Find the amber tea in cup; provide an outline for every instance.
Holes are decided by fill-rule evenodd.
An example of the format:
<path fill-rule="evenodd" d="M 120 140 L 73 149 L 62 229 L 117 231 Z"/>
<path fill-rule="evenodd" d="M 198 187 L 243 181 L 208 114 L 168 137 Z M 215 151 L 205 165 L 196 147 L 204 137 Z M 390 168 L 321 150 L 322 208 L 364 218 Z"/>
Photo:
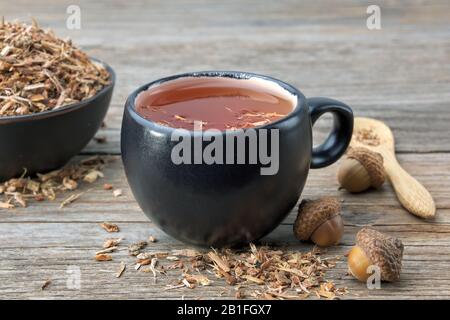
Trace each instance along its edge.
<path fill-rule="evenodd" d="M 275 121 L 289 114 L 293 109 L 296 99 L 292 94 L 275 84 L 257 78 L 245 79 L 237 79 L 222 77 L 187 77 L 165 82 L 141 92 L 135 100 L 136 110 L 142 117 L 165 126 L 194 130 L 194 120 L 201 124 L 201 130 L 213 129 L 224 130 L 243 129 L 261 126 Z"/>

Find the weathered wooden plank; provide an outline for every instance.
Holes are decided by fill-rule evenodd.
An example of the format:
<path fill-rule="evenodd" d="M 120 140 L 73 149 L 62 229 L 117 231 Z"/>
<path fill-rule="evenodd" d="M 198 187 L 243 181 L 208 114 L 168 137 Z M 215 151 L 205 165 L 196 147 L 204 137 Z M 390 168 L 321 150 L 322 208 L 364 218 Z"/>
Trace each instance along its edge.
<path fill-rule="evenodd" d="M 178 271 L 168 273 L 168 277 L 160 276 L 154 285 L 152 275 L 136 272 L 133 268 L 133 258 L 128 256 L 125 249 L 113 254 L 114 261 L 101 263 L 93 260 L 94 253 L 101 245 L 103 239 L 112 236 L 105 232 L 96 224 L 79 223 L 63 224 L 46 224 L 29 224 L 28 228 L 19 223 L 19 228 L 9 228 L 4 224 L 0 225 L 1 242 L 0 259 L 0 280 L 3 297 L 28 297 L 103 298 L 179 298 L 183 295 L 193 298 L 200 297 L 209 298 L 216 297 L 224 289 L 223 298 L 231 298 L 235 295 L 232 289 L 224 284 L 222 280 L 215 279 L 213 286 L 194 290 L 183 289 L 174 291 L 163 291 L 165 285 L 174 283 L 180 275 Z M 334 280 L 336 284 L 348 287 L 351 293 L 346 298 L 358 297 L 382 298 L 409 297 L 414 292 L 421 292 L 424 298 L 446 296 L 450 289 L 449 258 L 448 234 L 438 240 L 435 233 L 421 234 L 422 241 L 415 241 L 416 233 L 405 232 L 399 234 L 405 245 L 404 265 L 401 282 L 394 284 L 383 284 L 382 290 L 370 291 L 346 274 L 346 263 L 344 258 L 338 261 L 337 267 L 328 273 L 328 278 Z M 149 233 L 156 234 L 160 241 L 150 245 L 150 250 L 161 251 L 186 248 L 185 244 L 169 241 L 148 223 L 131 224 L 121 223 L 122 231 L 116 235 L 125 237 L 124 245 L 139 239 L 144 239 Z M 290 244 L 270 235 L 266 240 L 270 242 L 275 242 L 279 245 L 285 243 L 284 249 L 297 250 L 310 250 L 311 246 L 300 243 L 292 238 L 289 230 L 279 231 Z M 65 286 L 68 276 L 67 270 L 75 267 L 81 270 L 81 290 L 71 290 Z M 348 244 L 328 249 L 324 256 L 343 255 L 349 248 Z M 120 261 L 125 261 L 128 265 L 128 269 L 120 280 L 114 277 Z M 53 285 L 44 292 L 38 287 L 48 278 L 53 279 Z M 351 228 L 343 242 L 352 242 L 346 239 L 354 234 L 358 228 Z M 429 259 L 429 252 L 434 254 L 433 264 Z M 394 232 L 388 228 L 379 228 L 385 232 Z M 55 230 L 63 230 L 63 233 L 55 234 Z M 20 228 L 27 228 L 26 232 Z M 7 246 L 12 243 L 12 248 Z"/>
<path fill-rule="evenodd" d="M 112 237 L 121 236 L 125 237 L 128 244 L 147 239 L 151 234 L 161 241 L 157 244 L 152 244 L 151 247 L 160 250 L 168 250 L 178 247 L 190 247 L 174 239 L 166 234 L 150 222 L 119 222 L 122 232 L 115 234 L 106 234 L 98 223 L 84 222 L 75 222 L 73 223 L 34 223 L 0 224 L 1 238 L 0 248 L 20 248 L 71 247 L 91 247 L 96 245 L 100 248 L 105 239 Z M 406 246 L 411 245 L 428 247 L 432 246 L 443 247 L 450 245 L 450 232 L 448 228 L 437 231 L 423 231 L 405 226 L 375 226 L 377 230 L 393 234 L 402 239 Z M 299 241 L 293 236 L 292 225 L 283 224 L 259 242 L 263 244 L 294 247 L 299 245 Z M 354 245 L 354 235 L 362 228 L 358 226 L 345 225 L 346 231 L 341 241 L 342 246 Z M 446 249 L 442 252 L 448 252 L 450 249 Z"/>
<path fill-rule="evenodd" d="M 381 190 L 374 190 L 360 194 L 351 194 L 343 190 L 339 190 L 336 175 L 338 164 L 319 170 L 311 170 L 302 197 L 307 198 L 315 198 L 327 195 L 335 196 L 344 201 L 342 205 L 345 218 L 348 224 L 359 225 L 363 224 L 386 225 L 408 225 L 429 226 L 450 225 L 450 195 L 448 191 L 450 187 L 450 154 L 403 154 L 398 157 L 401 164 L 429 189 L 435 200 L 438 210 L 436 218 L 430 221 L 425 221 L 409 214 L 400 206 L 390 185 L 386 183 Z M 81 183 L 79 192 L 85 192 L 76 202 L 60 210 L 59 206 L 61 201 L 70 195 L 70 193 L 61 194 L 56 201 L 32 202 L 28 208 L 16 208 L 12 210 L 0 209 L 1 223 L 18 222 L 58 222 L 95 221 L 100 222 L 106 219 L 112 219 L 116 221 L 129 221 L 144 222 L 148 220 L 142 213 L 134 199 L 125 177 L 120 157 L 112 156 L 107 159 L 114 159 L 104 169 L 105 177 L 92 184 Z M 123 190 L 123 195 L 117 198 L 113 198 L 112 191 L 103 190 L 103 183 L 108 183 Z M 296 213 L 295 207 L 285 223 L 292 223 Z M 73 160 L 79 162 L 80 157 Z"/>
<path fill-rule="evenodd" d="M 82 268 L 82 285 L 80 290 L 71 290 L 66 287 L 67 277 L 67 269 L 63 268 L 50 272 L 44 271 L 32 277 L 25 270 L 13 272 L 16 277 L 24 279 L 18 283 L 22 289 L 18 290 L 14 287 L 9 287 L 11 282 L 6 278 L 5 297 L 13 298 L 56 299 L 60 298 L 71 299 L 121 299 L 125 297 L 131 299 L 228 299 L 233 298 L 235 293 L 234 289 L 223 285 L 221 281 L 217 280 L 210 286 L 192 290 L 184 288 L 167 291 L 162 290 L 159 282 L 155 285 L 150 275 L 137 273 L 131 276 L 125 273 L 122 279 L 116 279 L 113 274 L 118 266 L 117 262 L 114 267 L 102 270 L 86 268 Z M 385 284 L 381 290 L 367 290 L 364 285 L 353 280 L 349 281 L 345 279 L 351 293 L 343 299 L 354 298 L 384 299 L 389 298 L 418 299 L 414 292 L 420 292 L 420 299 L 448 298 L 449 286 L 437 281 L 424 281 L 419 286 L 417 281 L 403 280 L 404 288 L 394 284 Z M 39 288 L 49 276 L 53 277 L 52 283 L 44 292 Z M 256 286 L 244 287 L 249 294 L 251 288 L 256 289 Z M 336 285 L 345 280 L 337 280 Z M 131 286 L 135 290 L 128 290 Z M 406 287 L 413 290 L 407 291 Z"/>

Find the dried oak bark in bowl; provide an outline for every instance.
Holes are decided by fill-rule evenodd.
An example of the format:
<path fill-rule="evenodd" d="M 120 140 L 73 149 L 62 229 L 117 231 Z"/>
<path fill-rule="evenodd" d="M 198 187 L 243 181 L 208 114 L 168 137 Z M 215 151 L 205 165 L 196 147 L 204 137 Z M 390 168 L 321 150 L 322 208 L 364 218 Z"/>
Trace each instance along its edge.
<path fill-rule="evenodd" d="M 0 181 L 19 175 L 26 169 L 29 174 L 48 171 L 62 166 L 85 146 L 94 135 L 102 123 L 111 99 L 115 78 L 113 70 L 105 64 L 91 59 L 68 40 L 62 40 L 56 37 L 51 30 L 43 30 L 35 22 L 31 25 L 19 23 L 10 23 L 1 21 L 0 26 L 0 151 L 0 164 Z"/>

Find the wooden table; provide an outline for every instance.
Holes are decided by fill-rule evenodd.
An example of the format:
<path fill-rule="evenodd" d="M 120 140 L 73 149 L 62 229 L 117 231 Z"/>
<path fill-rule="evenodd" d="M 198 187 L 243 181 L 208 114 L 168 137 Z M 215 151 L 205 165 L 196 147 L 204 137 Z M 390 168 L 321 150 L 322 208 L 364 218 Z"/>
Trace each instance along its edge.
<path fill-rule="evenodd" d="M 107 126 L 97 134 L 108 138 L 105 144 L 91 142 L 78 157 L 100 154 L 115 160 L 104 171 L 105 177 L 93 185 L 82 185 L 81 190 L 93 189 L 71 205 L 59 211 L 59 203 L 67 194 L 60 196 L 57 201 L 34 203 L 25 209 L 0 210 L 0 298 L 72 299 L 135 298 L 141 299 L 192 298 L 234 298 L 234 289 L 219 280 L 200 290 L 181 289 L 166 291 L 162 290 L 171 279 L 162 279 L 153 284 L 152 276 L 134 271 L 131 265 L 121 278 L 114 277 L 120 261 L 132 262 L 126 251 L 118 251 L 111 262 L 100 263 L 93 260 L 94 254 L 109 235 L 98 224 L 104 221 L 117 223 L 127 244 L 153 235 L 159 240 L 151 249 L 165 250 L 186 248 L 187 246 L 167 236 L 146 218 L 134 200 L 126 181 L 120 159 L 119 134 L 124 102 L 128 94 L 139 85 L 163 76 L 189 71 L 212 69 L 237 69 L 266 74 L 283 79 L 297 86 L 308 96 L 328 96 L 347 102 L 358 116 L 369 116 L 384 120 L 393 129 L 400 162 L 431 191 L 438 209 L 436 218 L 430 222 L 418 219 L 401 208 L 390 186 L 386 184 L 382 190 L 354 196 L 339 190 L 335 176 L 338 165 L 311 171 L 302 197 L 311 198 L 328 195 L 344 199 L 345 234 L 341 245 L 330 249 L 328 255 L 342 255 L 353 245 L 355 233 L 365 224 L 398 237 L 405 243 L 403 274 L 399 283 L 383 284 L 381 290 L 370 290 L 347 275 L 345 258 L 327 276 L 339 286 L 346 286 L 350 292 L 345 298 L 394 299 L 416 299 L 450 298 L 450 3 L 446 1 L 381 1 L 382 30 L 369 31 L 366 27 L 366 7 L 373 2 L 357 1 L 260 1 L 232 0 L 215 4 L 204 0 L 174 1 L 109 1 L 102 4 L 91 1 L 76 1 L 81 8 L 82 30 L 66 29 L 66 8 L 75 1 L 30 1 L 14 0 L 14 6 L 1 1 L 0 11 L 6 18 L 27 20 L 34 15 L 43 26 L 53 28 L 59 36 L 70 37 L 91 55 L 108 62 L 117 72 L 117 83 L 112 103 L 106 119 Z M 288 218 L 264 240 L 296 250 L 310 250 L 311 246 L 294 240 L 292 226 L 296 213 L 295 207 Z M 81 270 L 81 287 L 73 290 L 66 284 L 72 268 Z M 318 124 L 315 135 L 316 142 L 324 137 L 329 127 L 329 117 Z M 124 196 L 115 198 L 101 187 L 106 182 L 124 190 Z M 45 291 L 40 287 L 48 277 L 53 280 Z"/>

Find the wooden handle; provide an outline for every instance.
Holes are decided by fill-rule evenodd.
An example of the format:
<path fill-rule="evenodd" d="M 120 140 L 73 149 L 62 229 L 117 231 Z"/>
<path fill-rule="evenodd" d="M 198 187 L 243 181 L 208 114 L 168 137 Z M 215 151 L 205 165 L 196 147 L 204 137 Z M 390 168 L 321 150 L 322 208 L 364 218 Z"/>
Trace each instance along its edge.
<path fill-rule="evenodd" d="M 400 166 L 395 157 L 389 152 L 383 152 L 384 164 L 385 170 L 401 204 L 410 212 L 415 215 L 424 218 L 430 218 L 434 217 L 436 209 L 433 199 L 429 193 L 422 184 L 421 184 Z"/>

